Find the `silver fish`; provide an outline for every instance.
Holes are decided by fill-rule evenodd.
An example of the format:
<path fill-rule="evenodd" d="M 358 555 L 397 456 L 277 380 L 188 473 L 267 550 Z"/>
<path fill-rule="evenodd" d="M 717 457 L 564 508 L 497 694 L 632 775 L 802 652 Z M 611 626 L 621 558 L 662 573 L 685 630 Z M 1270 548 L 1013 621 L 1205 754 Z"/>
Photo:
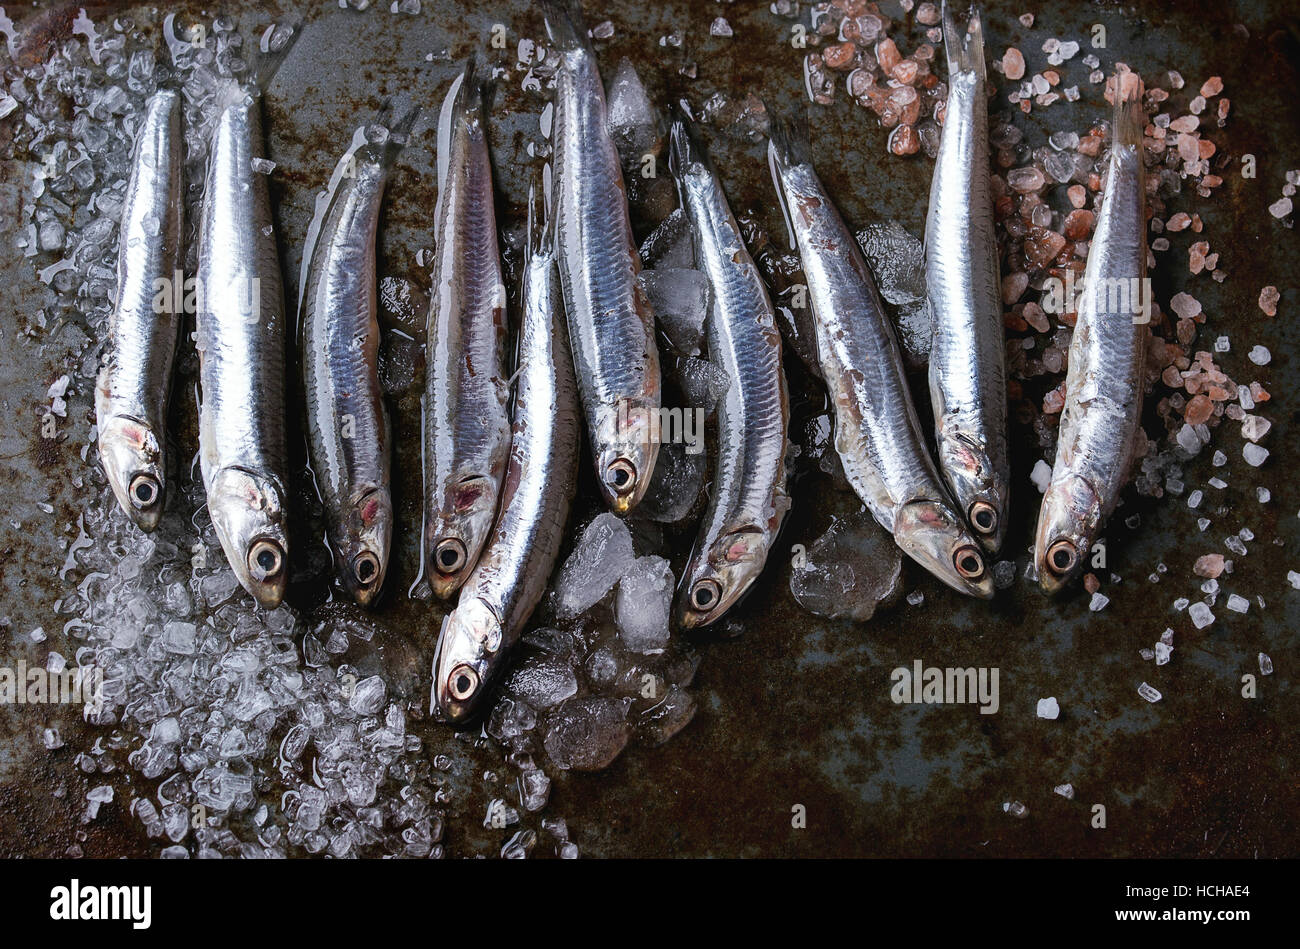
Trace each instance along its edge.
<path fill-rule="evenodd" d="M 489 543 L 461 591 L 457 606 L 444 622 L 435 656 L 431 709 L 444 720 L 458 722 L 475 713 L 544 592 L 559 552 L 576 482 L 581 424 L 575 383 L 552 248 L 540 205 L 542 189 L 535 187 L 529 231 L 529 246 L 524 266 L 519 361 L 513 411 L 513 439 L 504 482 L 501 509 Z"/>
<path fill-rule="evenodd" d="M 228 560 L 242 586 L 266 608 L 280 604 L 286 587 L 288 560 L 285 415 L 285 313 L 280 265 L 266 175 L 253 170 L 252 161 L 263 156 L 260 83 L 228 80 L 220 91 L 210 148 L 199 232 L 196 346 L 200 361 L 200 460 L 210 516 Z"/>
<path fill-rule="evenodd" d="M 789 410 L 780 337 L 771 300 L 705 152 L 693 139 L 686 122 L 679 118 L 672 126 L 669 161 L 694 233 L 697 263 L 711 281 L 712 301 L 705 327 L 709 356 L 731 382 L 718 407 L 718 452 L 709 503 L 695 547 L 681 581 L 677 614 L 683 629 L 715 623 L 745 592 L 761 572 L 791 502 L 786 492 L 785 459 Z"/>
<path fill-rule="evenodd" d="M 137 131 L 132 171 L 122 210 L 116 305 L 109 327 L 109 340 L 96 388 L 98 444 L 102 464 L 117 501 L 138 527 L 149 532 L 157 527 L 165 502 L 166 487 L 165 439 L 168 401 L 182 315 L 175 302 L 184 282 L 181 272 L 184 140 L 181 131 L 181 98 L 178 91 L 163 89 L 151 96 Z"/>
<path fill-rule="evenodd" d="M 985 599 L 993 595 L 992 579 L 982 552 L 953 505 L 923 442 L 920 424 L 908 390 L 898 344 L 866 262 L 854 238 L 833 205 L 811 163 L 806 129 L 774 115 L 768 153 L 774 180 L 807 276 L 821 366 L 834 408 L 836 448 L 850 484 L 880 524 L 891 533 L 902 550 L 955 590 Z"/>
<path fill-rule="evenodd" d="M 1129 471 L 1141 414 L 1148 319 L 1143 317 L 1147 258 L 1143 142 L 1142 82 L 1136 74 L 1124 72 L 1116 80 L 1113 138 L 1104 192 L 1091 243 L 1077 320 L 1070 346 L 1065 397 L 1051 482 L 1042 501 L 1035 542 L 1035 566 L 1042 589 L 1055 594 L 1081 570 L 1102 525 L 1115 507 Z"/>
<path fill-rule="evenodd" d="M 375 252 L 381 204 L 391 164 L 415 115 L 411 113 L 389 128 L 376 124 L 362 131 L 367 140 L 348 156 L 348 166 L 330 200 L 312 250 L 302 302 L 303 364 L 310 456 L 328 521 L 328 530 L 341 582 L 359 604 L 368 605 L 377 597 L 386 576 L 393 522 L 390 486 L 390 428 L 378 376 L 377 282 Z"/>
<path fill-rule="evenodd" d="M 989 180 L 987 98 L 983 32 L 978 11 L 972 11 L 968 31 L 959 31 L 944 3 L 943 17 L 949 72 L 949 92 L 939 152 L 932 181 L 926 232 L 926 278 L 934 319 L 929 374 L 939 468 L 975 535 L 991 554 L 1000 548 L 1005 528 L 1009 489 L 1004 336 L 999 275 L 1000 268 Z"/>
<path fill-rule="evenodd" d="M 423 408 L 425 467 L 425 554 L 430 584 L 438 597 L 451 597 L 469 576 L 489 535 L 498 506 L 501 483 L 509 450 L 508 382 L 503 362 L 505 305 L 482 92 L 472 62 L 453 83 L 443 104 L 439 135 L 439 182 L 436 215 L 436 250 L 427 327 L 427 364 Z"/>
<path fill-rule="evenodd" d="M 622 515 L 633 509 L 648 489 L 658 452 L 656 432 L 661 399 L 661 382 L 653 312 L 639 281 L 640 261 L 631 228 L 619 157 L 608 130 L 604 90 L 577 3 L 572 0 L 544 0 L 547 32 L 559 51 L 552 136 L 555 171 L 553 206 L 556 219 L 556 251 L 578 382 L 599 483 L 609 508 Z"/>

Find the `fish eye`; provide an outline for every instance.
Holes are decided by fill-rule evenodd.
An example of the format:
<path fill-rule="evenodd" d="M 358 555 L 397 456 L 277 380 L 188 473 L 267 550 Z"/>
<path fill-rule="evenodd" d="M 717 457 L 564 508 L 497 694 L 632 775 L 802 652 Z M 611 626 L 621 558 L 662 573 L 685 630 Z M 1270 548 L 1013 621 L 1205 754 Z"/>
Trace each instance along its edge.
<path fill-rule="evenodd" d="M 254 543 L 248 553 L 247 564 L 253 578 L 258 581 L 265 581 L 273 578 L 280 574 L 284 565 L 284 553 L 278 544 L 271 540 L 263 539 Z"/>
<path fill-rule="evenodd" d="M 964 545 L 956 550 L 953 556 L 953 563 L 958 573 L 967 580 L 978 580 L 984 575 L 985 569 L 984 560 L 978 549 L 972 545 Z"/>
<path fill-rule="evenodd" d="M 1077 565 L 1079 557 L 1077 548 L 1069 540 L 1061 539 L 1052 544 L 1048 550 L 1046 559 L 1047 565 L 1053 572 L 1059 575 L 1067 574 Z"/>
<path fill-rule="evenodd" d="M 367 586 L 377 579 L 379 572 L 378 558 L 371 552 L 367 551 L 358 555 L 353 562 L 354 575 L 359 583 L 363 586 Z"/>
<path fill-rule="evenodd" d="M 606 470 L 605 477 L 606 483 L 615 491 L 620 494 L 630 493 L 636 480 L 637 474 L 635 466 L 628 460 L 624 458 L 618 458 L 610 464 Z"/>
<path fill-rule="evenodd" d="M 142 473 L 135 476 L 129 485 L 129 494 L 131 502 L 136 509 L 143 510 L 150 508 L 159 500 L 161 493 L 161 486 L 156 477 L 147 473 Z"/>
<path fill-rule="evenodd" d="M 436 545 L 434 558 L 436 569 L 442 574 L 453 574 L 460 570 L 466 562 L 467 554 L 465 546 L 458 538 L 445 538 Z"/>
<path fill-rule="evenodd" d="M 971 504 L 969 512 L 970 521 L 977 531 L 984 534 L 991 534 L 995 532 L 998 522 L 997 512 L 991 503 L 981 500 L 977 500 Z"/>
<path fill-rule="evenodd" d="M 708 612 L 716 607 L 721 598 L 722 592 L 719 583 L 712 579 L 702 579 L 693 586 L 690 595 L 691 604 L 697 611 Z"/>
<path fill-rule="evenodd" d="M 473 697 L 480 685 L 480 680 L 477 672 L 470 666 L 466 664 L 460 664 L 453 669 L 448 678 L 448 690 L 452 698 L 458 701 L 465 701 Z"/>

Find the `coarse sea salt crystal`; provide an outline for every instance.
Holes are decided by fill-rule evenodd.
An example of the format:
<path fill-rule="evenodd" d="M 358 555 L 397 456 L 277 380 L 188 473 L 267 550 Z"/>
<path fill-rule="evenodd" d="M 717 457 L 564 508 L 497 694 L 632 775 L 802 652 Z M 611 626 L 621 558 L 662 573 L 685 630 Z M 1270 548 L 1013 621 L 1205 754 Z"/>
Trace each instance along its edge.
<path fill-rule="evenodd" d="M 1036 713 L 1038 718 L 1053 720 L 1057 719 L 1060 712 L 1059 703 L 1055 697 L 1049 697 L 1038 700 Z"/>
<path fill-rule="evenodd" d="M 1153 703 L 1160 701 L 1163 695 L 1156 689 L 1144 681 L 1138 688 L 1138 694 L 1147 701 Z"/>
<path fill-rule="evenodd" d="M 1267 365 L 1271 359 L 1271 353 L 1267 348 L 1261 345 L 1256 345 L 1248 352 L 1248 358 L 1254 363 L 1258 365 Z"/>
<path fill-rule="evenodd" d="M 1242 454 L 1247 463 L 1254 467 L 1258 467 L 1266 461 L 1270 454 L 1267 448 L 1252 442 L 1248 442 L 1243 447 Z"/>
<path fill-rule="evenodd" d="M 1292 570 L 1293 571 L 1288 571 L 1287 579 L 1294 589 L 1300 589 L 1300 572 Z"/>
<path fill-rule="evenodd" d="M 1190 605 L 1188 613 L 1193 623 L 1198 629 L 1202 629 L 1208 626 L 1214 622 L 1215 618 L 1209 606 L 1203 602 L 1199 601 Z"/>
<path fill-rule="evenodd" d="M 1227 608 L 1235 612 L 1245 614 L 1248 610 L 1250 605 L 1249 600 L 1236 594 L 1231 594 L 1227 601 Z"/>
<path fill-rule="evenodd" d="M 1095 612 L 1099 612 L 1105 608 L 1111 600 L 1107 597 L 1099 592 L 1093 594 L 1092 598 L 1089 604 L 1090 611 Z"/>
<path fill-rule="evenodd" d="M 1266 653 L 1260 652 L 1257 658 L 1261 674 L 1266 675 L 1271 675 L 1273 671 L 1273 663 L 1271 659 Z"/>
<path fill-rule="evenodd" d="M 1052 468 L 1044 460 L 1039 459 L 1032 470 L 1030 476 L 1031 480 L 1040 493 L 1045 493 L 1051 482 Z"/>
<path fill-rule="evenodd" d="M 1221 490 L 1227 487 L 1227 483 L 1216 476 L 1208 480 L 1208 484 L 1212 487 Z"/>
<path fill-rule="evenodd" d="M 1053 792 L 1067 799 L 1073 799 L 1075 795 L 1074 787 L 1069 783 L 1054 786 Z"/>
<path fill-rule="evenodd" d="M 1197 522 L 1199 530 L 1203 532 L 1211 525 L 1211 521 L 1207 518 L 1198 518 Z"/>
<path fill-rule="evenodd" d="M 1175 610 L 1180 612 L 1188 607 L 1190 601 L 1186 598 L 1180 597 L 1174 601 L 1173 605 Z"/>
<path fill-rule="evenodd" d="M 1193 509 L 1197 508 L 1203 500 L 1203 492 L 1199 489 L 1194 489 L 1189 495 L 1187 501 L 1187 506 Z"/>
<path fill-rule="evenodd" d="M 1171 645 L 1163 642 L 1159 642 L 1154 645 L 1153 655 L 1157 665 L 1163 665 L 1169 662 L 1173 649 Z"/>
<path fill-rule="evenodd" d="M 1215 341 L 1214 347 L 1216 352 L 1222 353 L 1230 351 L 1230 342 L 1228 336 L 1220 336 Z"/>
<path fill-rule="evenodd" d="M 1227 462 L 1227 456 L 1220 450 L 1216 450 L 1212 459 L 1212 464 L 1216 467 L 1223 467 Z"/>

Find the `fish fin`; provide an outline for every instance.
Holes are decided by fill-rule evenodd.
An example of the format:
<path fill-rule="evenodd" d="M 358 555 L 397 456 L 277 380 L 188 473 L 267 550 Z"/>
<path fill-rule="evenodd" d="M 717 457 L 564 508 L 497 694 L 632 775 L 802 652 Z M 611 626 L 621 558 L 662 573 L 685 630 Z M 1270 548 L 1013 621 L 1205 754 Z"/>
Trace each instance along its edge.
<path fill-rule="evenodd" d="M 783 113 L 766 106 L 769 117 L 769 137 L 770 149 L 778 161 L 787 166 L 803 164 L 811 164 L 811 150 L 809 138 L 807 117 L 805 113 Z"/>
<path fill-rule="evenodd" d="M 588 38 L 580 0 L 540 0 L 548 36 L 554 45 L 562 50 L 591 50 L 591 44 Z"/>
<path fill-rule="evenodd" d="M 1113 130 L 1113 145 L 1141 146 L 1146 122 L 1146 114 L 1142 104 L 1144 86 L 1139 74 L 1125 70 L 1116 73 L 1115 80 Z"/>
<path fill-rule="evenodd" d="M 549 174 L 549 165 L 535 170 L 530 179 L 528 190 L 527 220 L 525 250 L 525 262 L 540 253 L 545 253 L 553 244 L 552 224 L 550 210 L 550 203 L 546 180 Z"/>
<path fill-rule="evenodd" d="M 376 141 L 370 142 L 365 146 L 372 158 L 385 166 L 391 166 L 397 156 L 408 142 L 411 130 L 421 114 L 422 110 L 418 105 L 411 106 L 401 113 L 396 113 L 392 99 L 385 99 L 372 124 L 379 127 L 383 132 Z"/>
<path fill-rule="evenodd" d="M 943 0 L 942 17 L 945 51 L 948 63 L 949 75 L 974 72 L 981 79 L 987 78 L 984 50 L 984 40 L 980 10 L 974 4 L 970 9 L 967 26 L 964 30 L 959 27 L 949 8 L 947 0 Z"/>
<path fill-rule="evenodd" d="M 272 24 L 261 35 L 257 48 L 250 56 L 248 74 L 251 82 L 260 93 L 270 85 L 283 62 L 294 45 L 300 32 L 300 21 L 289 21 L 284 23 Z"/>

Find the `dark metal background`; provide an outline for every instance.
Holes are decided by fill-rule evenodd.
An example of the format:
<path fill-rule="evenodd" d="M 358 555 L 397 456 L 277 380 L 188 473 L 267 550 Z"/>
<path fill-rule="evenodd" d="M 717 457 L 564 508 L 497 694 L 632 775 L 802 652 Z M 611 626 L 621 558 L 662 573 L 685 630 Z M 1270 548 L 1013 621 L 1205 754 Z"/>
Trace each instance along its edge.
<path fill-rule="evenodd" d="M 1300 260 L 1294 233 L 1266 214 L 1288 168 L 1300 167 L 1296 3 L 986 3 L 991 59 L 1015 42 L 1035 72 L 1045 67 L 1041 44 L 1049 35 L 1085 41 L 1092 22 L 1109 28 L 1104 70 L 1123 60 L 1151 79 L 1175 67 L 1194 85 L 1220 74 L 1234 106 L 1227 129 L 1211 134 L 1231 155 L 1257 155 L 1257 179 L 1232 174 L 1211 201 L 1185 194 L 1170 210 L 1198 211 L 1230 277 L 1220 286 L 1202 275 L 1192 289 L 1209 315 L 1197 348 L 1226 333 L 1234 345 L 1219 361 L 1238 382 L 1258 378 L 1273 392 L 1269 464 L 1257 471 L 1242 463 L 1237 425 L 1223 424 L 1213 442 L 1231 457 L 1229 487 L 1206 498 L 1215 525 L 1202 536 L 1183 498 L 1127 498 L 1109 531 L 1110 606 L 1091 614 L 1083 590 L 1050 602 L 1021 581 L 990 605 L 960 598 L 908 566 L 907 588 L 924 591 L 924 605 L 886 611 L 866 625 L 820 621 L 798 608 L 789 594 L 789 559 L 778 556 L 737 614 L 739 638 L 703 640 L 696 720 L 664 748 L 632 748 L 603 774 L 557 776 L 551 808 L 567 817 L 584 856 L 1013 856 L 1296 856 L 1297 848 L 1296 593 L 1284 577 L 1299 566 L 1300 488 L 1295 479 L 1296 281 Z M 429 246 L 435 190 L 430 120 L 457 66 L 499 21 L 516 38 L 542 36 L 540 14 L 525 2 L 425 2 L 419 17 L 391 15 L 385 2 L 361 14 L 329 2 L 279 6 L 304 20 L 304 34 L 265 98 L 288 298 L 295 299 L 302 242 L 315 199 L 355 126 L 387 96 L 413 96 L 430 110 L 389 186 L 379 270 L 428 286 L 416 252 Z M 74 328 L 63 327 L 37 345 L 15 338 L 38 299 L 31 264 L 9 251 L 0 272 L 0 480 L 7 499 L 0 523 L 0 603 L 7 656 L 40 662 L 57 637 L 61 531 L 85 500 L 74 484 L 94 411 L 85 387 L 69 399 L 73 436 L 53 446 L 38 435 L 45 390 L 81 348 Z M 617 34 L 598 48 L 607 75 L 622 55 L 633 59 L 656 102 L 754 90 L 789 109 L 803 98 L 800 55 L 785 42 L 789 26 L 759 2 L 619 2 L 586 7 L 590 26 L 608 17 Z M 143 855 L 153 850 L 120 798 L 89 826 L 79 824 L 86 788 L 71 759 L 98 734 L 65 720 L 68 746 L 50 754 L 40 745 L 43 711 L 0 707 L 0 854 L 54 856 L 78 839 L 88 856 Z M 813 110 L 812 136 L 819 170 L 852 224 L 894 217 L 919 236 L 932 162 L 884 158 L 885 135 L 869 112 L 847 103 L 841 89 L 834 107 Z M 381 618 L 389 631 L 349 662 L 385 669 L 393 691 L 421 697 L 441 612 L 405 597 L 415 571 L 419 515 L 418 386 L 394 402 L 399 533 Z M 889 700 L 889 671 L 918 658 L 938 666 L 995 666 L 1001 670 L 1001 710 L 985 717 L 972 706 L 895 706 Z M 494 112 L 494 152 L 503 207 L 523 205 L 527 156 L 541 99 L 502 82 Z M 1197 596 L 1190 564 L 1243 525 L 1258 535 L 1224 586 L 1213 627 L 1201 632 L 1169 605 L 1176 596 Z M 712 151 L 737 211 L 754 208 L 780 233 L 762 147 L 718 137 Z M 812 543 L 838 513 L 858 507 L 845 485 L 806 471 L 797 483 L 783 544 Z M 1018 119 L 1034 143 L 1056 128 L 1083 129 L 1106 111 L 1077 56 L 1063 73 L 1085 96 Z M 1028 429 L 1014 430 L 1014 501 L 1006 554 L 1023 560 L 1039 498 L 1027 475 L 1040 454 Z M 484 800 L 458 801 L 448 818 L 448 853 L 493 852 L 501 843 L 480 831 Z M 1160 303 L 1188 283 L 1184 233 L 1153 274 Z M 178 380 L 179 442 L 193 450 L 193 359 Z M 1174 661 L 1159 669 L 1137 657 L 1169 625 L 1176 632 Z M 21 181 L 7 166 L 0 169 L 0 221 L 16 219 Z M 1253 701 L 1238 692 L 1261 650 L 1277 664 Z M 69 18 L 26 7 L 8 12 L 57 36 Z M 230 4 L 245 30 L 270 22 L 272 5 Z M 1254 301 L 1265 283 L 1284 290 L 1278 318 L 1265 321 Z M 789 359 L 798 408 L 807 416 L 819 397 Z M 422 336 L 423 309 L 384 314 L 389 326 Z M 1188 466 L 1189 491 L 1214 474 L 1206 451 Z M 1058 722 L 1036 719 L 1035 702 L 1052 694 L 1062 703 Z M 449 734 L 426 721 L 417 725 L 431 755 Z M 1244 354 L 1256 342 L 1270 347 L 1272 364 L 1254 368 Z M 708 24 L 720 14 L 732 22 L 734 39 L 710 38 Z M 1245 617 L 1223 608 L 1228 591 L 1253 599 Z M 1165 694 L 1155 706 L 1135 694 L 1144 678 Z M 688 34 L 683 49 L 661 47 L 658 38 L 676 29 Z M 1001 809 L 1011 799 L 1028 804 L 1029 817 L 1016 821 Z M 42 623 L 53 640 L 37 649 L 24 634 Z M 1107 807 L 1107 829 L 1090 829 L 1091 805 Z M 293 605 L 308 608 L 320 591 L 294 589 Z M 807 806 L 807 829 L 791 829 L 794 804 Z M 921 38 L 913 28 L 896 34 L 907 53 Z M 1158 586 L 1145 579 L 1161 560 L 1170 568 Z M 588 479 L 578 515 L 596 510 Z M 1051 793 L 1063 781 L 1077 788 L 1072 802 Z M 1256 483 L 1272 489 L 1271 504 L 1256 503 Z M 688 81 L 677 70 L 690 60 L 699 77 Z M 1016 21 L 1027 10 L 1038 15 L 1032 30 Z M 1142 523 L 1133 531 L 1120 523 L 1136 511 Z"/>

